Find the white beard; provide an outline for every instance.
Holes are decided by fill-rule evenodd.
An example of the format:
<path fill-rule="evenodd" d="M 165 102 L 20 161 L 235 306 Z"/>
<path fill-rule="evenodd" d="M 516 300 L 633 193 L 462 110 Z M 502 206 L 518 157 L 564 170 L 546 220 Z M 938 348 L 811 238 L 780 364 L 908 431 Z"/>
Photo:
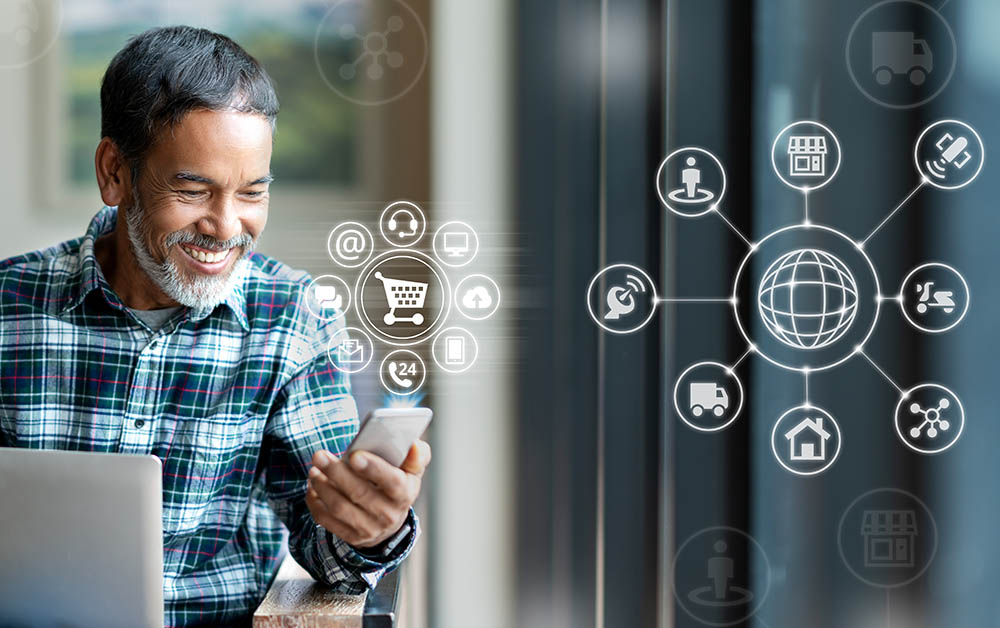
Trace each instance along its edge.
<path fill-rule="evenodd" d="M 185 277 L 176 263 L 168 257 L 163 263 L 156 263 L 145 244 L 148 228 L 139 202 L 136 198 L 133 207 L 125 213 L 127 232 L 133 253 L 140 267 L 167 296 L 182 305 L 196 310 L 211 309 L 225 301 L 239 283 L 243 280 L 248 263 L 247 259 L 252 252 L 255 244 L 248 236 L 240 236 L 236 239 L 243 240 L 244 251 L 242 256 L 234 265 L 230 272 L 224 275 Z M 194 241 L 198 238 L 185 232 L 176 232 L 167 237 L 165 244 L 167 250 L 176 245 Z"/>

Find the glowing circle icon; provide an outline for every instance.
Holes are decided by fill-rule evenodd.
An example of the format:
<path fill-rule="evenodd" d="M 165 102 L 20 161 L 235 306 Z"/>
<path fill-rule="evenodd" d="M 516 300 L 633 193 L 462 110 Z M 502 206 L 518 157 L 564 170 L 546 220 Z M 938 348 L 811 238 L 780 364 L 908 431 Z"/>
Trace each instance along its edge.
<path fill-rule="evenodd" d="M 459 312 L 468 319 L 477 321 L 484 320 L 492 316 L 499 307 L 501 299 L 500 289 L 496 282 L 491 278 L 481 274 L 474 274 L 463 278 L 456 287 L 455 294 L 455 305 Z"/>
<path fill-rule="evenodd" d="M 959 120 L 941 120 L 932 124 L 922 131 L 914 146 L 914 160 L 917 170 L 926 182 L 939 189 L 952 190 L 961 188 L 972 182 L 981 172 L 985 158 L 985 149 L 980 135 L 969 125 Z"/>
<path fill-rule="evenodd" d="M 478 342 L 474 335 L 464 328 L 458 327 L 451 327 L 441 331 L 434 339 L 431 352 L 435 363 L 443 371 L 453 374 L 462 373 L 472 367 L 478 356 L 479 351 Z"/>
<path fill-rule="evenodd" d="M 733 423 L 741 413 L 744 402 L 744 390 L 741 382 L 733 370 L 727 366 L 717 362 L 706 361 L 693 364 L 685 369 L 676 380 L 673 395 L 675 410 L 683 422 L 694 430 L 705 432 L 715 432 L 724 429 Z"/>
<path fill-rule="evenodd" d="M 629 264 L 613 264 L 603 269 L 593 277 L 588 287 L 587 298 L 588 311 L 593 321 L 604 330 L 610 333 L 623 335 L 637 332 L 648 324 L 656 313 L 658 302 L 656 287 L 649 275 L 639 267 Z"/>
<path fill-rule="evenodd" d="M 840 454 L 842 441 L 839 425 L 828 412 L 807 403 L 787 411 L 779 418 L 772 429 L 771 440 L 772 453 L 783 468 L 796 475 L 805 476 L 817 475 L 832 466 Z"/>
<path fill-rule="evenodd" d="M 877 273 L 870 259 L 854 240 L 831 228 L 820 225 L 793 225 L 771 233 L 757 243 L 742 261 L 736 275 L 731 301 L 738 328 L 754 351 L 777 366 L 802 372 L 828 369 L 843 363 L 861 350 L 874 330 L 880 310 L 880 289 Z M 754 309 L 739 307 L 740 298 L 753 297 Z"/>
<path fill-rule="evenodd" d="M 724 196 L 726 189 L 726 175 L 720 160 L 707 150 L 696 147 L 685 147 L 673 151 L 662 161 L 656 175 L 656 187 L 658 196 L 662 204 L 670 211 L 683 217 L 696 217 L 704 215 L 717 208 Z"/>
<path fill-rule="evenodd" d="M 865 9 L 854 22 L 846 39 L 845 52 L 847 68 L 851 79 L 859 91 L 872 102 L 891 109 L 909 109 L 925 104 L 941 93 L 950 81 L 956 67 L 957 51 L 955 36 L 949 24 L 935 8 L 917 0 L 885 0 Z"/>
<path fill-rule="evenodd" d="M 318 318 L 327 321 L 337 320 L 345 314 L 351 305 L 351 291 L 347 283 L 338 277 L 331 275 L 323 275 L 314 279 L 309 285 L 304 299 L 309 312 Z"/>
<path fill-rule="evenodd" d="M 914 451 L 925 454 L 937 454 L 949 449 L 958 441 L 964 428 L 965 420 L 964 409 L 958 397 L 950 390 L 937 384 L 922 384 L 907 391 L 900 399 L 896 408 L 894 421 L 896 433 L 905 445 Z"/>
<path fill-rule="evenodd" d="M 380 255 L 367 264 L 359 276 L 355 289 L 355 306 L 362 324 L 378 339 L 395 346 L 408 346 L 428 340 L 444 323 L 450 311 L 451 289 L 447 277 L 436 261 L 422 253 L 414 251 L 389 251 Z"/>
<path fill-rule="evenodd" d="M 843 564 L 860 582 L 876 588 L 891 589 L 906 586 L 921 577 L 927 570 L 935 557 L 938 545 L 938 526 L 927 505 L 912 493 L 894 488 L 879 488 L 860 495 L 843 511 L 838 528 L 838 549 Z"/>
<path fill-rule="evenodd" d="M 402 0 L 387 0 L 378 4 L 378 10 L 367 0 L 340 0 L 333 3 L 318 24 L 314 40 L 314 60 L 321 79 L 332 90 L 347 101 L 360 105 L 374 106 L 388 104 L 406 95 L 420 80 L 427 65 L 429 53 L 428 36 L 424 25 L 417 12 Z"/>
<path fill-rule="evenodd" d="M 332 231 L 328 237 L 327 246 L 330 257 L 339 265 L 346 268 L 357 268 L 366 263 L 371 257 L 374 251 L 374 240 L 370 231 L 361 223 L 348 221 L 340 224 Z"/>
<path fill-rule="evenodd" d="M 841 164 L 841 151 L 839 140 L 830 128 L 819 122 L 808 120 L 793 122 L 781 130 L 772 144 L 771 155 L 772 166 L 779 179 L 789 187 L 806 192 L 824 187 L 836 176 Z"/>
<path fill-rule="evenodd" d="M 768 558 L 761 545 L 750 535 L 735 528 L 721 526 L 702 529 L 681 543 L 676 552 L 672 568 L 673 593 L 680 607 L 695 620 L 706 625 L 719 627 L 742 625 L 761 608 L 769 592 L 771 581 L 771 572 Z"/>
<path fill-rule="evenodd" d="M 786 253 L 772 263 L 765 273 L 758 290 L 757 301 L 760 315 L 770 333 L 782 342 L 795 348 L 811 350 L 828 346 L 843 337 L 854 321 L 858 304 L 857 284 L 849 268 L 835 256 L 818 249 L 801 249 Z"/>
<path fill-rule="evenodd" d="M 905 319 L 916 329 L 929 333 L 942 333 L 955 327 L 963 320 L 969 308 L 970 300 L 969 287 L 963 276 L 951 266 L 939 263 L 926 263 L 912 270 L 904 279 L 901 286 L 898 301 Z"/>
<path fill-rule="evenodd" d="M 416 393 L 423 385 L 426 379 L 426 367 L 421 357 L 413 351 L 405 349 L 397 349 L 386 355 L 381 364 L 379 371 L 380 380 L 384 388 L 391 394 L 402 396 L 407 396 Z"/>

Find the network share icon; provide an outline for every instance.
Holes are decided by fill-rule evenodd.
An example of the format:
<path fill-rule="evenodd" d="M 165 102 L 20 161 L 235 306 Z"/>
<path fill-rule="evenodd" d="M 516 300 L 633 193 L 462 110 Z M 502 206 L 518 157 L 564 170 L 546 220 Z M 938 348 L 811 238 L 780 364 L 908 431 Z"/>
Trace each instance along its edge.
<path fill-rule="evenodd" d="M 615 334 L 635 334 L 648 324 L 660 303 L 713 302 L 728 303 L 747 349 L 733 362 L 701 361 L 685 368 L 674 384 L 674 406 L 680 420 L 699 432 L 719 432 L 733 423 L 743 405 L 743 389 L 735 370 L 753 353 L 775 366 L 803 375 L 804 403 L 783 413 L 772 429 L 772 450 L 780 466 L 801 477 L 827 470 L 839 458 L 841 431 L 832 414 L 809 403 L 809 376 L 837 367 L 857 356 L 865 361 L 900 394 L 894 422 L 901 441 L 912 451 L 923 454 L 939 453 L 956 444 L 965 424 L 965 411 L 957 394 L 938 384 L 923 384 L 905 391 L 864 349 L 876 328 L 884 300 L 898 302 L 905 321 L 921 332 L 942 333 L 956 326 L 968 310 L 968 283 L 953 267 L 935 262 L 918 266 L 904 278 L 899 295 L 883 294 L 879 274 L 865 248 L 873 237 L 926 185 L 949 191 L 969 185 L 981 170 L 985 152 L 980 135 L 967 123 L 949 119 L 932 123 L 918 136 L 913 153 L 919 181 L 895 208 L 864 237 L 853 237 L 832 227 L 810 221 L 807 196 L 830 183 L 841 166 L 840 143 L 830 126 L 811 120 L 793 122 L 781 129 L 772 145 L 771 159 L 778 179 L 803 195 L 803 220 L 752 240 L 727 218 L 721 206 L 725 189 L 725 170 L 717 156 L 698 146 L 675 149 L 661 162 L 656 175 L 656 192 L 664 208 L 684 219 L 716 214 L 749 249 L 737 268 L 731 295 L 715 298 L 659 297 L 649 274 L 632 264 L 616 263 L 597 272 L 587 289 L 588 311 L 598 327 Z M 737 306 L 749 294 L 753 299 L 753 308 Z"/>

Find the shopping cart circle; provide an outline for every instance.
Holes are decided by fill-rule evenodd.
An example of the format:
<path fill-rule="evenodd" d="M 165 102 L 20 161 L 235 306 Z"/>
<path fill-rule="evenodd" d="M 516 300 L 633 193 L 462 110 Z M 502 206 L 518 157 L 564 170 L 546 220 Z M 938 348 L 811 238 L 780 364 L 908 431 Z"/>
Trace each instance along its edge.
<path fill-rule="evenodd" d="M 452 292 L 447 276 L 439 263 L 433 257 L 417 251 L 396 249 L 386 252 L 369 261 L 359 275 L 354 290 L 355 294 L 354 305 L 362 325 L 377 339 L 390 345 L 399 347 L 415 345 L 430 339 L 444 324 L 451 310 Z"/>

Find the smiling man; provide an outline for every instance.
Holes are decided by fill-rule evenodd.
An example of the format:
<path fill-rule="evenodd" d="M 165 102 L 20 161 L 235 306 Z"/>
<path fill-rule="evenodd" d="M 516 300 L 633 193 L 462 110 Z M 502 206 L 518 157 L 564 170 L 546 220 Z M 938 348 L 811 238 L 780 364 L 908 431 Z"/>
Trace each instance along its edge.
<path fill-rule="evenodd" d="M 317 579 L 345 592 L 361 593 L 406 556 L 418 534 L 412 509 L 431 450 L 424 442 L 414 445 L 401 469 L 363 451 L 342 462 L 339 457 L 358 429 L 357 411 L 346 376 L 331 364 L 324 349 L 339 326 L 312 317 L 304 303 L 310 277 L 253 252 L 268 218 L 271 148 L 279 102 L 260 64 L 229 38 L 201 29 L 175 27 L 150 30 L 132 39 L 108 66 L 101 89 L 102 137 L 95 155 L 96 178 L 104 204 L 82 238 L 0 262 L 0 446 L 152 454 L 163 461 L 164 593 L 167 626 L 244 624 L 262 597 L 278 564 L 285 534 L 293 557 Z"/>

